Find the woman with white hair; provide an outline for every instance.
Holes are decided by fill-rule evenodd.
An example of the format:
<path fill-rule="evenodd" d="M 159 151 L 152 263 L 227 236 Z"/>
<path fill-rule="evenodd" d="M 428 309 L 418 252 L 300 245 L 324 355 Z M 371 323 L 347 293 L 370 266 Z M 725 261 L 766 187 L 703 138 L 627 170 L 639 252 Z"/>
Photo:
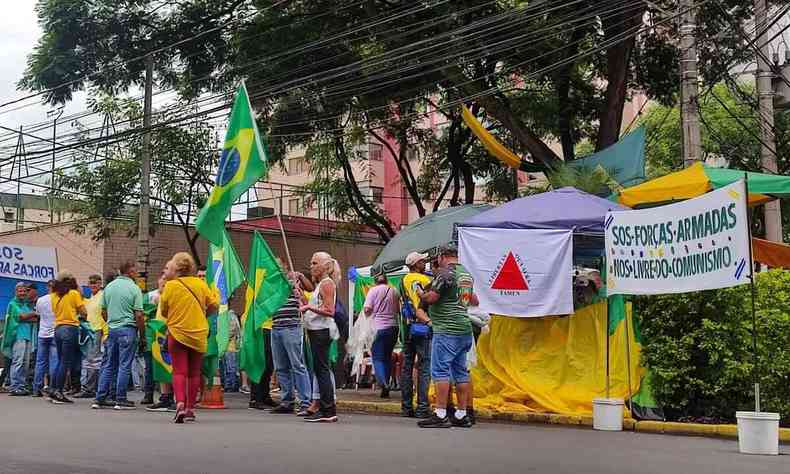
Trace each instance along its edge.
<path fill-rule="evenodd" d="M 334 318 L 337 290 L 337 286 L 341 277 L 339 263 L 326 252 L 317 252 L 312 257 L 310 263 L 311 276 L 317 285 L 309 300 L 303 299 L 303 304 L 300 309 L 304 316 L 304 323 L 309 339 L 313 362 L 313 367 L 320 395 L 319 411 L 304 419 L 309 422 L 333 422 L 337 421 L 331 365 L 329 360 L 331 341 L 340 338 Z"/>

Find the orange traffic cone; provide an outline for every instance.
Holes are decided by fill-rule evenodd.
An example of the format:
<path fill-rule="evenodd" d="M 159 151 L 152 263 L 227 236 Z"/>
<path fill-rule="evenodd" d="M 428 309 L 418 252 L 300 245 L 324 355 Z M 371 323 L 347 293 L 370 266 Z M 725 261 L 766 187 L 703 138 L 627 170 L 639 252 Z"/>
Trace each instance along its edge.
<path fill-rule="evenodd" d="M 203 393 L 201 402 L 199 403 L 198 408 L 205 409 L 223 409 L 227 408 L 224 402 L 223 390 L 219 376 L 214 376 L 212 387 L 206 387 L 206 391 Z"/>

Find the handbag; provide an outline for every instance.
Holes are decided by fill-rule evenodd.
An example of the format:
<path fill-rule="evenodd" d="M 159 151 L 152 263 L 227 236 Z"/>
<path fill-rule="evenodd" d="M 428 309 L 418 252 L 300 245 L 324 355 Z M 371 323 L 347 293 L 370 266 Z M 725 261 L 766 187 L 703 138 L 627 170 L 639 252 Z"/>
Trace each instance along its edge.
<path fill-rule="evenodd" d="M 417 320 L 416 315 L 416 311 L 407 295 L 402 280 L 401 283 L 401 291 L 402 299 L 401 312 L 402 316 L 407 322 L 410 336 L 426 337 L 426 336 L 430 335 L 431 329 L 428 325 Z"/>

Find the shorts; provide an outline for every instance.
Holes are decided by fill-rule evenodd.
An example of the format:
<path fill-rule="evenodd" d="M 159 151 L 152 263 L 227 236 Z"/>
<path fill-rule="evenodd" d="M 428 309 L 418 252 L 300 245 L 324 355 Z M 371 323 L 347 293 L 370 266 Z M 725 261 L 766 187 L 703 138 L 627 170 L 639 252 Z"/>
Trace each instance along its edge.
<path fill-rule="evenodd" d="M 465 383 L 469 382 L 469 373 L 467 367 L 467 355 L 472 346 L 473 340 L 473 335 L 460 335 L 434 334 L 431 346 L 431 377 L 436 382 L 447 382 L 451 379 L 456 383 Z"/>

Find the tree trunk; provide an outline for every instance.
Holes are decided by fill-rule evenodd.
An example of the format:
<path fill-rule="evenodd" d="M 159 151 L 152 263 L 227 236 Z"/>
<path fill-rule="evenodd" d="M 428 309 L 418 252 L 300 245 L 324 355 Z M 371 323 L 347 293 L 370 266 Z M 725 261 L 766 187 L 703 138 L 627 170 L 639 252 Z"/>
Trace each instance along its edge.
<path fill-rule="evenodd" d="M 377 139 L 381 144 L 387 148 L 395 161 L 402 181 L 412 201 L 416 206 L 419 216 L 422 217 L 426 215 L 426 211 L 417 187 L 417 183 L 412 171 L 407 155 L 408 143 L 405 132 L 398 134 L 399 150 L 397 154 L 393 147 L 378 133 L 374 130 L 370 128 L 369 133 Z"/>
<path fill-rule="evenodd" d="M 623 110 L 627 94 L 630 57 L 634 47 L 635 39 L 631 38 L 612 45 L 607 51 L 607 85 L 604 105 L 600 115 L 596 151 L 599 151 L 617 142 L 621 131 Z M 615 40 L 621 35 L 631 31 L 640 24 L 645 11 L 644 7 L 635 12 L 628 12 L 609 18 L 603 19 L 604 37 L 605 41 Z"/>
<path fill-rule="evenodd" d="M 451 83 L 460 89 L 465 96 L 479 96 L 475 101 L 484 108 L 488 114 L 498 120 L 529 152 L 535 161 L 542 164 L 547 169 L 554 168 L 561 162 L 560 158 L 531 130 L 523 122 L 520 118 L 515 115 L 504 97 L 498 97 L 494 95 L 484 93 L 485 89 L 479 81 L 470 82 L 458 66 L 452 66 L 444 71 L 446 76 Z"/>

